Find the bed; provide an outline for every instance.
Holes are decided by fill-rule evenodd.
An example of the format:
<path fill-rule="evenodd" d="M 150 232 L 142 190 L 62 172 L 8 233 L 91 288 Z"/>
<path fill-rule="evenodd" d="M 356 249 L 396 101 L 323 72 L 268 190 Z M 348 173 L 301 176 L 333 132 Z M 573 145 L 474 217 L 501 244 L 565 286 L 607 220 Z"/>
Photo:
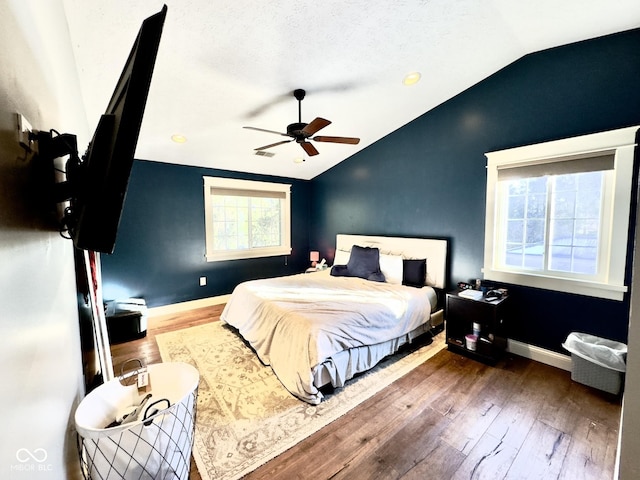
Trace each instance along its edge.
<path fill-rule="evenodd" d="M 243 282 L 235 288 L 221 315 L 221 320 L 233 327 L 249 343 L 263 363 L 270 366 L 283 385 L 294 395 L 311 404 L 319 404 L 323 397 L 321 388 L 328 385 L 340 387 L 357 374 L 373 367 L 380 361 L 420 335 L 442 325 L 443 313 L 438 291 L 445 288 L 447 240 L 338 234 L 336 240 L 336 249 L 332 268 L 317 272 Z"/>

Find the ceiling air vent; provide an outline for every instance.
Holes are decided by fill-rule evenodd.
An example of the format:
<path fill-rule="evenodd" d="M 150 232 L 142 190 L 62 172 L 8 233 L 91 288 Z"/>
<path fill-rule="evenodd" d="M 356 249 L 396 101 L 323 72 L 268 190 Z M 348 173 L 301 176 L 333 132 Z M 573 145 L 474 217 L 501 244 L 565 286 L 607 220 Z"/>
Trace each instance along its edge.
<path fill-rule="evenodd" d="M 275 154 L 271 152 L 261 151 L 257 151 L 256 150 L 255 155 L 269 157 L 273 157 Z"/>

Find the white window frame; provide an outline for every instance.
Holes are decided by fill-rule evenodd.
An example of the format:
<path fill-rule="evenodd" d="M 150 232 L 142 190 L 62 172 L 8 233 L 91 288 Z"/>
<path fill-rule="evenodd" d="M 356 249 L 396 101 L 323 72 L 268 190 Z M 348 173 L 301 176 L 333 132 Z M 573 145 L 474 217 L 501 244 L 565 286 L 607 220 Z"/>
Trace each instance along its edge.
<path fill-rule="evenodd" d="M 205 254 L 207 262 L 286 255 L 291 255 L 291 216 L 290 193 L 291 185 L 287 184 L 204 176 L 205 234 Z M 251 196 L 257 192 L 276 193 L 282 194 L 281 205 L 281 245 L 269 247 L 216 251 L 214 245 L 212 195 L 217 189 L 234 190 L 241 192 L 245 192 Z"/>
<path fill-rule="evenodd" d="M 632 181 L 636 133 L 640 127 L 636 126 L 611 131 L 487 153 L 487 183 L 484 262 L 484 278 L 489 280 L 615 300 L 622 300 L 628 288 L 624 283 L 627 252 L 627 244 L 631 203 Z M 599 263 L 602 267 L 596 278 L 578 278 L 574 274 L 570 278 L 509 268 L 499 264 L 499 250 L 497 229 L 501 216 L 498 198 L 498 170 L 507 167 L 522 167 L 574 159 L 580 157 L 594 156 L 611 151 L 614 155 L 614 169 L 611 173 L 610 196 L 603 201 L 603 225 L 609 225 L 609 231 L 602 232 L 601 238 Z"/>

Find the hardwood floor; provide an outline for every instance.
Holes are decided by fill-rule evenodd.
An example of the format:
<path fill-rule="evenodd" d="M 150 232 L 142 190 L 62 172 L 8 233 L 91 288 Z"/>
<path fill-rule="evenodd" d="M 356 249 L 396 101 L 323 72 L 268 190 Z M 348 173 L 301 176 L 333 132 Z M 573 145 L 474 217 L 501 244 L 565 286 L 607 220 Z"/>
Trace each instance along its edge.
<path fill-rule="evenodd" d="M 111 345 L 111 351 L 114 368 L 114 372 L 118 375 L 121 370 L 122 363 L 131 358 L 139 358 L 144 360 L 147 364 L 160 363 L 162 360 L 155 339 L 155 335 L 171 331 L 191 327 L 212 321 L 217 321 L 225 305 L 217 305 L 209 307 L 197 309 L 186 312 L 176 314 L 152 317 L 149 317 L 148 322 L 147 335 L 140 339 L 113 345 Z"/>
<path fill-rule="evenodd" d="M 427 362 L 342 417 L 273 460 L 248 475 L 247 479 L 469 479 L 613 479 L 621 405 L 619 398 L 570 381 L 570 373 L 516 356 L 508 356 L 493 368 L 449 351 L 444 350 Z M 115 372 L 123 361 L 130 358 L 143 358 L 149 363 L 161 362 L 155 339 L 155 334 L 218 320 L 223 306 L 215 306 L 169 316 L 150 318 L 147 338 L 112 346 Z M 192 460 L 191 479 L 201 479 Z"/>

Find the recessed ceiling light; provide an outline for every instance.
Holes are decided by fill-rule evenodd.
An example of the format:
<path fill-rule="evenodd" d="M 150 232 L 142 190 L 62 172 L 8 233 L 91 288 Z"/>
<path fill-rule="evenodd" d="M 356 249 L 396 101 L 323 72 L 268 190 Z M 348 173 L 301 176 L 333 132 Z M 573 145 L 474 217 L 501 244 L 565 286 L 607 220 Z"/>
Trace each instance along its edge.
<path fill-rule="evenodd" d="M 176 143 L 184 143 L 188 140 L 187 139 L 184 135 L 177 134 L 175 134 L 171 136 L 171 140 Z"/>
<path fill-rule="evenodd" d="M 418 83 L 421 78 L 421 74 L 418 72 L 414 72 L 405 76 L 403 80 L 403 84 L 406 86 L 410 86 L 415 84 Z"/>

